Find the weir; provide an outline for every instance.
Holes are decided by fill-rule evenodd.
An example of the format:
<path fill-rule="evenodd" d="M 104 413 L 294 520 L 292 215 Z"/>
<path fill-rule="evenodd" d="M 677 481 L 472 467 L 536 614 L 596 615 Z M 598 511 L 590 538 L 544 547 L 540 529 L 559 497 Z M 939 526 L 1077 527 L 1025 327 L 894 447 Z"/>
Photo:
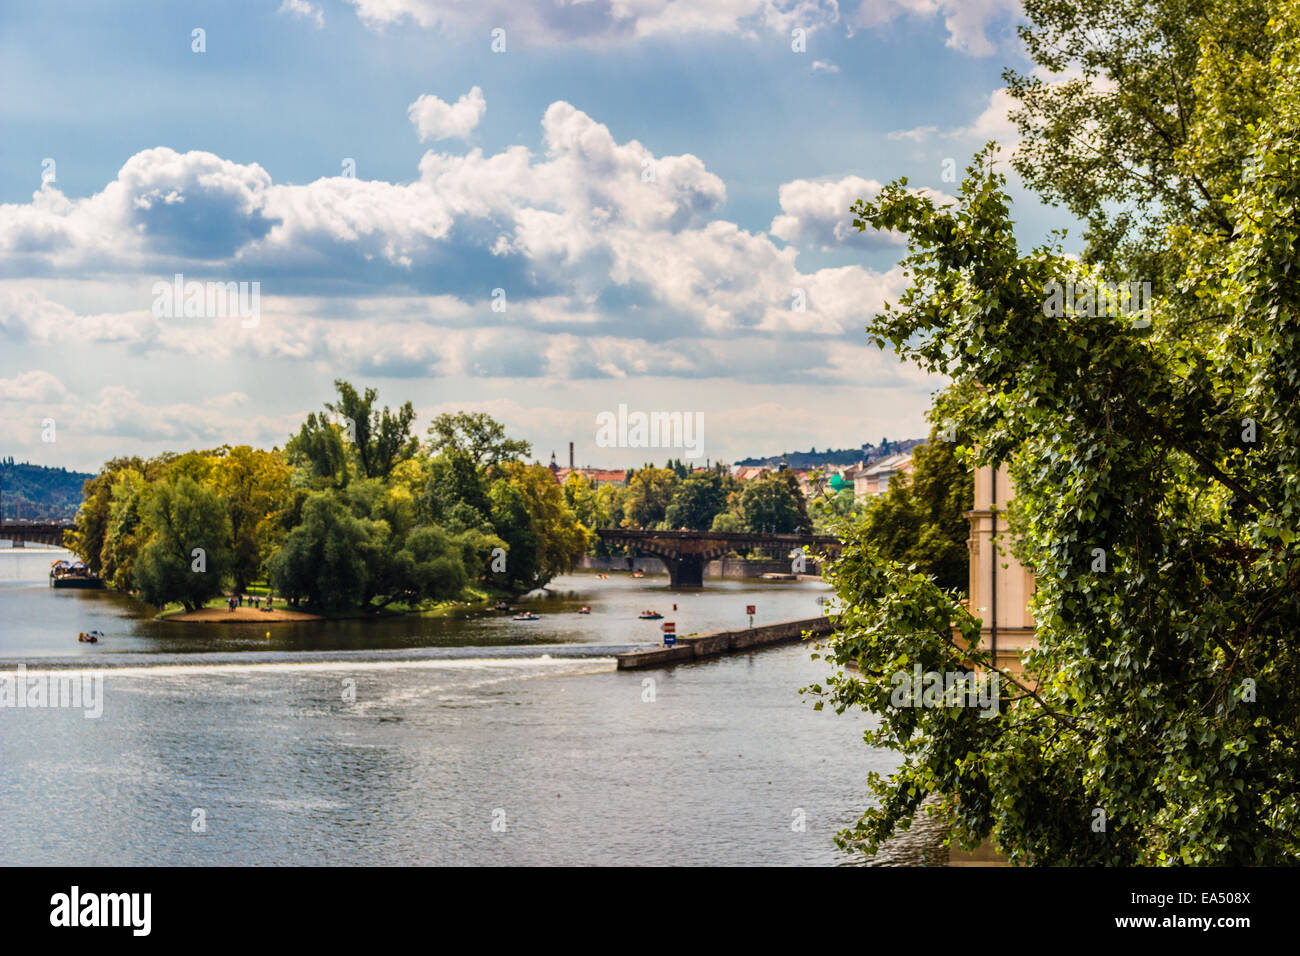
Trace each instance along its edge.
<path fill-rule="evenodd" d="M 777 624 L 691 636 L 677 636 L 675 646 L 650 648 L 617 655 L 618 670 L 625 670 L 663 667 L 781 644 L 797 642 L 805 638 L 829 635 L 835 629 L 835 619 L 825 616 L 786 622 Z"/>

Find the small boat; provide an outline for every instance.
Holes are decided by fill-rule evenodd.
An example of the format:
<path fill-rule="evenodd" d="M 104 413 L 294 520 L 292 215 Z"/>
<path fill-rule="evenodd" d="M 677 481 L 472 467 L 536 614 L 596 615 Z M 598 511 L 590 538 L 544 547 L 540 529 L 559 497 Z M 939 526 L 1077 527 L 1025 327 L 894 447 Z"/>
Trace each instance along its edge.
<path fill-rule="evenodd" d="M 510 607 L 508 603 L 504 601 L 498 601 L 495 606 L 495 610 L 500 611 L 509 611 Z"/>
<path fill-rule="evenodd" d="M 539 616 L 530 612 L 523 612 L 513 617 L 513 620 L 518 621 L 536 621 L 540 619 Z"/>
<path fill-rule="evenodd" d="M 591 611 L 590 607 L 584 606 L 578 609 L 577 613 L 583 615 L 590 615 Z"/>
<path fill-rule="evenodd" d="M 643 578 L 644 576 L 643 572 L 638 571 L 634 571 L 631 577 L 638 578 Z"/>
<path fill-rule="evenodd" d="M 654 620 L 661 619 L 664 617 L 661 613 L 653 611 L 643 611 L 639 616 L 640 619 L 645 620 Z"/>
<path fill-rule="evenodd" d="M 79 642 L 92 643 L 98 643 L 99 639 L 105 636 L 100 630 L 93 630 L 88 632 L 80 632 L 78 638 Z"/>

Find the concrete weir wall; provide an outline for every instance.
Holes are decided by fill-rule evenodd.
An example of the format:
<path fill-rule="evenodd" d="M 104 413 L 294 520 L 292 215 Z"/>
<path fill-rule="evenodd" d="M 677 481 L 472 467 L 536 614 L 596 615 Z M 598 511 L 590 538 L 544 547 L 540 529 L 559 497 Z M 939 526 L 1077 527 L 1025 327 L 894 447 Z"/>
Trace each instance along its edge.
<path fill-rule="evenodd" d="M 801 640 L 806 631 L 813 636 L 827 636 L 834 628 L 834 620 L 825 616 L 739 630 L 691 636 L 678 636 L 676 646 L 635 651 L 617 655 L 617 669 L 624 670 L 669 666 L 691 661 Z"/>

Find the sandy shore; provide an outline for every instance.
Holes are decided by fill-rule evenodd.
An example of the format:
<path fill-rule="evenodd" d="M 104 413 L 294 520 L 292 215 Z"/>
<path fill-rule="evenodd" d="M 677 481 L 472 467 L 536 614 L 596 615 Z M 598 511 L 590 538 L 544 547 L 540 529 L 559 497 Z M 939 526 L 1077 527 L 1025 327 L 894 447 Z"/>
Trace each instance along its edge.
<path fill-rule="evenodd" d="M 266 623 L 323 620 L 319 615 L 277 607 L 270 611 L 249 607 L 239 607 L 232 611 L 224 608 L 205 608 L 192 612 L 179 613 L 165 617 L 165 621 L 212 623 Z"/>

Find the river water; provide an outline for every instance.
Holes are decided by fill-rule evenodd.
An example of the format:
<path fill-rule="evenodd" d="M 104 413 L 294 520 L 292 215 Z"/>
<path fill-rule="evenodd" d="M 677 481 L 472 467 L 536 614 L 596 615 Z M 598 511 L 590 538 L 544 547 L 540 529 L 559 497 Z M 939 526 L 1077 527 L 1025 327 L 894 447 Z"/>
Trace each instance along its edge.
<path fill-rule="evenodd" d="M 815 711 L 797 689 L 827 674 L 805 646 L 787 646 L 661 670 L 617 672 L 613 653 L 659 640 L 659 624 L 635 619 L 642 608 L 658 608 L 685 634 L 744 626 L 746 604 L 756 604 L 758 624 L 816 616 L 829 591 L 820 583 L 709 581 L 701 592 L 670 592 L 666 577 L 576 574 L 553 581 L 551 595 L 526 602 L 542 619 L 524 624 L 495 613 L 264 626 L 154 622 L 151 611 L 116 593 L 48 589 L 45 574 L 61 551 L 0 550 L 0 672 L 38 680 L 69 671 L 102 683 L 102 715 L 87 718 L 84 709 L 0 707 L 0 860 L 8 864 L 490 864 L 833 864 L 845 862 L 831 838 L 864 807 L 867 773 L 892 769 L 897 757 L 863 746 L 864 717 Z M 78 630 L 104 631 L 98 645 L 77 643 Z"/>

